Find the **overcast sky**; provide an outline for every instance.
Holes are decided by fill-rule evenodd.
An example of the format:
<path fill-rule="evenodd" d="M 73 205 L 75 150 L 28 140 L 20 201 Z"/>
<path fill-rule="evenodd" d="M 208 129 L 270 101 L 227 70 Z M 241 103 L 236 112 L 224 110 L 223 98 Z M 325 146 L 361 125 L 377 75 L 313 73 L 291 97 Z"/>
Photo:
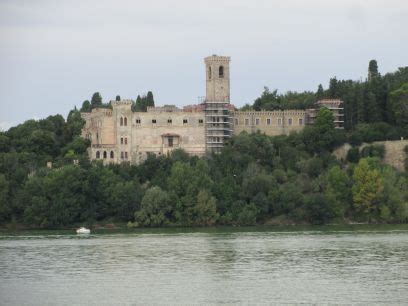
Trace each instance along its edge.
<path fill-rule="evenodd" d="M 205 74 L 203 57 L 214 54 L 231 56 L 231 102 L 237 106 L 252 102 L 261 93 L 264 86 L 284 92 L 288 90 L 315 90 L 320 82 L 326 88 L 330 77 L 353 79 L 365 78 L 369 59 L 377 59 L 380 72 L 384 74 L 408 65 L 408 0 L 193 0 L 141 0 L 125 1 L 83 0 L 79 1 L 49 0 L 0 0 L 0 128 L 4 129 L 32 118 L 36 119 L 59 113 L 65 116 L 75 105 L 79 106 L 95 92 L 99 90 L 105 102 L 114 98 L 118 93 L 123 98 L 135 99 L 137 95 L 153 90 L 156 105 L 175 104 L 180 106 L 197 102 L 197 97 L 205 95 Z"/>

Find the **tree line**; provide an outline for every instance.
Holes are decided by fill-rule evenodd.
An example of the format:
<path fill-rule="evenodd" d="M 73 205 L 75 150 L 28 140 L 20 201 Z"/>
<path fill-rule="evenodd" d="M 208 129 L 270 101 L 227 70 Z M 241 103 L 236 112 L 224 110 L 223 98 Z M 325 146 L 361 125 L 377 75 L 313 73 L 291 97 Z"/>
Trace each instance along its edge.
<path fill-rule="evenodd" d="M 329 87 L 325 90 L 320 83 L 316 92 L 307 91 L 299 93 L 295 92 L 288 92 L 284 94 L 278 94 L 277 90 L 271 91 L 266 86 L 260 97 L 255 100 L 252 105 L 248 104 L 241 109 L 246 110 L 250 109 L 257 110 L 302 109 L 311 108 L 315 107 L 315 102 L 321 99 L 330 98 L 328 99 L 340 98 L 344 103 L 345 125 L 346 130 L 353 130 L 364 124 L 377 124 L 381 123 L 385 126 L 389 126 L 394 127 L 392 134 L 407 135 L 408 127 L 408 110 L 406 106 L 406 101 L 408 93 L 408 67 L 401 67 L 395 72 L 385 74 L 381 75 L 378 70 L 378 64 L 374 59 L 369 62 L 367 79 L 363 81 L 345 80 L 339 80 L 335 77 L 331 78 L 329 82 Z M 390 135 L 391 138 L 396 135 Z"/>
<path fill-rule="evenodd" d="M 153 107 L 155 106 L 153 93 L 149 90 L 146 95 L 141 95 L 143 96 L 138 95 L 135 101 L 132 101 L 132 105 L 131 107 L 132 111 L 137 112 L 146 112 L 148 107 Z M 80 109 L 81 112 L 91 112 L 95 108 L 108 108 L 112 109 L 112 106 L 110 102 L 104 103 L 101 95 L 99 92 L 95 92 L 92 96 L 91 101 L 87 100 L 83 101 L 82 105 Z M 121 96 L 116 94 L 115 101 L 121 101 Z"/>

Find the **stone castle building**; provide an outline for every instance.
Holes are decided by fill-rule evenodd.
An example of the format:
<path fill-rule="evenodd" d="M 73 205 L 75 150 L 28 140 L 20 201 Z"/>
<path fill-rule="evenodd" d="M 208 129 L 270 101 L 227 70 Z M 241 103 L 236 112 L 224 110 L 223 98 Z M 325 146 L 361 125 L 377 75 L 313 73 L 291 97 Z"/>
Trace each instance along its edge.
<path fill-rule="evenodd" d="M 137 164 L 145 160 L 149 154 L 165 155 L 175 149 L 181 148 L 189 154 L 201 156 L 209 152 L 218 152 L 230 137 L 244 131 L 251 133 L 259 131 L 269 135 L 280 135 L 303 129 L 306 124 L 313 123 L 318 109 L 298 110 L 251 111 L 237 111 L 230 101 L 230 57 L 213 55 L 204 59 L 206 71 L 206 95 L 202 104 L 186 106 L 181 109 L 173 105 L 167 105 L 160 107 L 148 107 L 147 112 L 132 112 L 132 100 L 111 101 L 112 109 L 100 108 L 93 109 L 90 113 L 81 113 L 86 122 L 82 132 L 82 136 L 91 140 L 89 155 L 92 160 L 102 160 L 106 163 L 114 163 L 129 162 Z M 322 100 L 317 103 L 318 107 L 325 106 L 332 110 L 335 115 L 337 128 L 342 128 L 343 122 L 341 100 Z"/>

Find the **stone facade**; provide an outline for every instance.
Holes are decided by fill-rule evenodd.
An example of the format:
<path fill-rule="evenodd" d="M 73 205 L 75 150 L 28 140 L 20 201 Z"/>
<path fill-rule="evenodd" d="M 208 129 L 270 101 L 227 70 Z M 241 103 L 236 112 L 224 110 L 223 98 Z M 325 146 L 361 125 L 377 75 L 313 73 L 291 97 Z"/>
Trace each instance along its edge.
<path fill-rule="evenodd" d="M 209 152 L 218 152 L 232 135 L 236 135 L 244 131 L 250 133 L 259 131 L 272 136 L 286 134 L 303 129 L 308 122 L 312 122 L 317 112 L 317 108 L 308 110 L 260 111 L 236 111 L 235 107 L 230 103 L 230 57 L 213 55 L 204 59 L 206 70 L 206 97 L 202 104 L 186 106 L 182 108 L 170 105 L 159 107 L 149 107 L 146 112 L 132 112 L 132 100 L 111 101 L 112 109 L 98 108 L 82 115 L 86 122 L 82 132 L 82 136 L 91 140 L 91 145 L 89 152 L 91 160 L 100 159 L 107 163 L 114 163 L 129 162 L 137 164 L 145 160 L 149 154 L 165 155 L 177 148 L 185 150 L 188 154 L 201 156 Z M 321 101 L 318 107 L 324 106 L 335 109 L 338 113 L 335 117 L 342 121 L 341 100 Z"/>
<path fill-rule="evenodd" d="M 206 102 L 223 102 L 230 103 L 230 69 L 229 67 L 230 57 L 213 55 L 205 58 L 204 60 L 206 67 Z"/>
<path fill-rule="evenodd" d="M 251 133 L 259 131 L 271 136 L 286 134 L 288 134 L 293 131 L 298 131 L 304 128 L 306 121 L 306 112 L 303 110 L 285 110 L 283 111 L 236 111 L 232 113 L 234 124 L 234 128 L 233 130 L 236 135 L 244 131 Z"/>
<path fill-rule="evenodd" d="M 173 106 L 149 108 L 147 112 L 132 112 L 131 107 L 132 101 L 111 101 L 112 110 L 93 109 L 91 113 L 83 113 L 86 123 L 83 132 L 83 137 L 91 139 L 90 159 L 102 159 L 107 163 L 116 163 L 123 162 L 140 163 L 150 154 L 160 155 L 165 154 L 176 148 L 180 148 L 193 155 L 201 155 L 205 154 L 204 112 L 199 110 L 183 110 Z M 101 117 L 101 113 L 106 114 Z"/>

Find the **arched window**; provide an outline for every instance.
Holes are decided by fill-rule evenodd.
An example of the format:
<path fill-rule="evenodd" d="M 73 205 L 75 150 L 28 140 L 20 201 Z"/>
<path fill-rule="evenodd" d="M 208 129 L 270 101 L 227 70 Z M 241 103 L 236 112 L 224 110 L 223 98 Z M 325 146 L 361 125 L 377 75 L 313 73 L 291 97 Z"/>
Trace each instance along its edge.
<path fill-rule="evenodd" d="M 123 117 L 121 117 L 120 120 L 120 126 L 123 126 Z"/>
<path fill-rule="evenodd" d="M 124 126 L 127 126 L 127 117 L 125 117 L 124 120 Z"/>
<path fill-rule="evenodd" d="M 114 157 L 114 153 L 112 150 L 110 153 L 110 158 L 113 159 Z"/>
<path fill-rule="evenodd" d="M 219 68 L 219 77 L 222 78 L 224 77 L 224 68 L 225 67 L 221 66 Z"/>
<path fill-rule="evenodd" d="M 107 153 L 105 150 L 103 153 L 103 158 L 106 159 L 107 157 Z"/>
<path fill-rule="evenodd" d="M 98 150 L 96 153 L 96 159 L 99 159 L 100 157 L 100 153 Z"/>
<path fill-rule="evenodd" d="M 209 80 L 211 80 L 212 74 L 212 70 L 210 65 L 208 71 L 208 76 Z"/>

